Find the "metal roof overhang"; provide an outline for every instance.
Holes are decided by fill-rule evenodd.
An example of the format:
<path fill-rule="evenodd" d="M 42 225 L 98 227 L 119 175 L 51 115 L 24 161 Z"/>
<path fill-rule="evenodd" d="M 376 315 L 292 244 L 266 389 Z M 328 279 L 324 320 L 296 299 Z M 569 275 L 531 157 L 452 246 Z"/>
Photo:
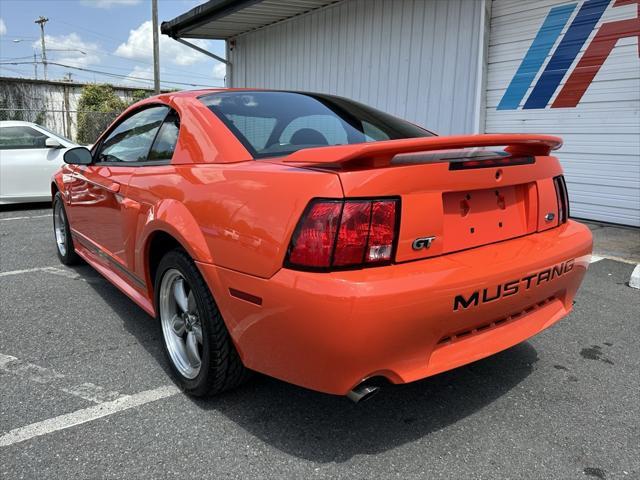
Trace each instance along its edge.
<path fill-rule="evenodd" d="M 175 39 L 181 38 L 204 39 L 219 39 L 224 40 L 312 11 L 340 0 L 210 0 L 177 17 L 161 24 L 161 32 Z"/>

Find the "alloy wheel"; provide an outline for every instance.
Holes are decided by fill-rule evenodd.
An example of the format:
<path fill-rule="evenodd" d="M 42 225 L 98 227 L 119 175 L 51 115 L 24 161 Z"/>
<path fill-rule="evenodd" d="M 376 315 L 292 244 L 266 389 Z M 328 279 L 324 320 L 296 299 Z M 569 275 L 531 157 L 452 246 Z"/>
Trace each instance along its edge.
<path fill-rule="evenodd" d="M 58 201 L 55 203 L 53 217 L 54 215 L 54 230 L 57 248 L 62 256 L 65 256 L 67 251 L 66 244 L 66 221 L 65 214 L 63 206 L 61 202 Z"/>
<path fill-rule="evenodd" d="M 168 352 L 173 364 L 180 374 L 188 379 L 194 379 L 200 372 L 202 361 L 203 340 L 202 327 L 193 291 L 184 276 L 176 269 L 170 269 L 165 272 L 161 282 L 159 294 L 159 310 L 164 338 Z"/>

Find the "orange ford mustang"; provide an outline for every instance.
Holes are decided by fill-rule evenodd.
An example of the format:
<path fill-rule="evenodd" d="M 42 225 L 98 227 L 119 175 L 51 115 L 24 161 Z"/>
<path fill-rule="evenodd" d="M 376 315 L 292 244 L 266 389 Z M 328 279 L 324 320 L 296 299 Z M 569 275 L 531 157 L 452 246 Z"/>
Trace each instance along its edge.
<path fill-rule="evenodd" d="M 382 379 L 394 383 L 410 382 L 484 358 L 528 339 L 568 314 L 589 262 L 593 239 L 587 227 L 568 219 L 569 206 L 562 168 L 550 151 L 561 146 L 560 138 L 543 135 L 496 134 L 441 137 L 410 123 L 353 101 L 329 95 L 280 91 L 206 90 L 165 94 L 139 102 L 122 114 L 97 141 L 90 152 L 82 147 L 67 151 L 65 164 L 52 181 L 55 238 L 60 259 L 65 265 L 84 259 L 147 312 L 160 320 L 167 357 L 178 384 L 192 395 L 214 394 L 238 385 L 253 370 L 318 391 L 349 396 L 356 401 L 374 393 Z"/>

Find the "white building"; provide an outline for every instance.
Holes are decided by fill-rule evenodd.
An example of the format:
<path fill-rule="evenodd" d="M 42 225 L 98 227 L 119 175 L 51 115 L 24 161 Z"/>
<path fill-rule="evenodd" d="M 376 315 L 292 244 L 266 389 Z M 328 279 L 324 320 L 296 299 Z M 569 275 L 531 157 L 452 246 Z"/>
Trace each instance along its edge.
<path fill-rule="evenodd" d="M 640 4 L 633 0 L 211 0 L 162 25 L 162 32 L 184 42 L 194 38 L 223 39 L 227 45 L 227 86 L 303 90 L 330 93 L 352 98 L 427 127 L 439 134 L 513 132 L 548 133 L 564 137 L 564 147 L 557 153 L 565 169 L 574 216 L 640 227 Z"/>

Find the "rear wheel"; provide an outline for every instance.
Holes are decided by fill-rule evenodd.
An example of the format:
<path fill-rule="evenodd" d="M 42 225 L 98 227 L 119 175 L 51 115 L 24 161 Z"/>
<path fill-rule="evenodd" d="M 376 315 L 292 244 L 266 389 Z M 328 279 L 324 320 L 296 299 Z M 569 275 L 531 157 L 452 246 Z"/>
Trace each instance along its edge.
<path fill-rule="evenodd" d="M 54 236 L 56 244 L 58 257 L 63 264 L 68 265 L 73 265 L 80 262 L 80 258 L 75 252 L 68 221 L 64 207 L 64 203 L 60 192 L 56 192 L 53 201 L 53 216 Z"/>
<path fill-rule="evenodd" d="M 166 254 L 159 264 L 155 281 L 157 316 L 162 329 L 164 350 L 176 381 L 185 392 L 195 396 L 213 395 L 235 387 L 244 381 L 248 373 L 241 361 L 209 289 L 194 263 L 183 250 L 173 250 Z"/>

